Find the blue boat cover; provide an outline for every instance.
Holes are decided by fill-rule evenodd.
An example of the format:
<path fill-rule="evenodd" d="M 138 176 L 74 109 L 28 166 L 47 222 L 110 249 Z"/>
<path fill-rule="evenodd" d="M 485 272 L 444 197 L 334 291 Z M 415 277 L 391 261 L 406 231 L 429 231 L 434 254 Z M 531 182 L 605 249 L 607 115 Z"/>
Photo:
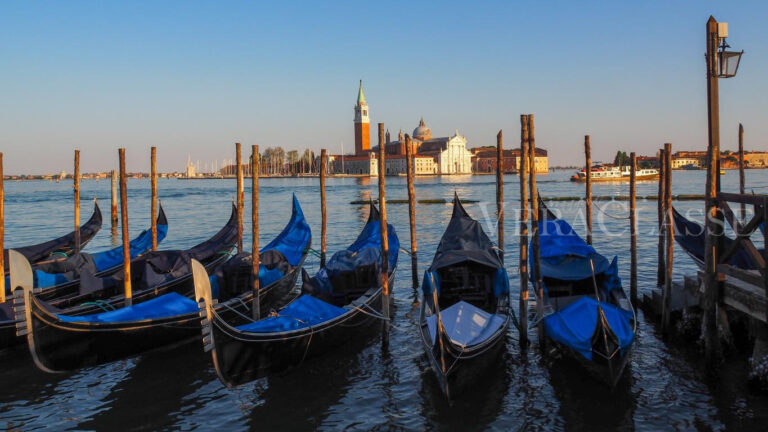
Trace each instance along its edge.
<path fill-rule="evenodd" d="M 123 264 L 123 250 L 122 245 L 112 249 L 92 254 L 89 254 L 95 268 L 94 273 L 106 270 Z M 43 288 L 50 287 L 72 281 L 72 274 L 62 273 L 50 273 L 35 269 L 34 272 L 34 286 L 38 288 Z M 151 249 L 151 230 L 144 230 L 135 238 L 129 243 L 130 257 L 133 259 Z M 157 225 L 157 238 L 159 243 L 166 237 L 168 230 L 168 224 Z"/>
<path fill-rule="evenodd" d="M 596 300 L 586 296 L 580 298 L 558 312 L 544 318 L 544 325 L 547 336 L 577 351 L 588 360 L 592 360 L 592 346 L 591 339 L 597 327 L 598 317 L 598 305 Z M 634 338 L 634 334 L 630 324 L 632 317 L 632 312 L 617 307 L 607 303 L 601 302 L 602 308 L 610 329 L 616 336 L 622 352 L 631 345 Z"/>
<path fill-rule="evenodd" d="M 335 306 L 318 299 L 310 295 L 304 294 L 289 304 L 278 312 L 277 316 L 271 316 L 252 323 L 239 326 L 237 328 L 242 331 L 256 333 L 283 332 L 314 326 L 335 318 L 349 311 L 348 309 Z"/>
<path fill-rule="evenodd" d="M 291 219 L 279 235 L 263 248 L 261 249 L 261 253 L 271 250 L 277 250 L 283 254 L 291 266 L 297 266 L 309 245 L 311 238 L 311 231 L 310 227 L 306 221 L 298 200 L 294 193 Z"/>
<path fill-rule="evenodd" d="M 276 267 L 270 271 L 265 265 L 260 265 L 259 270 L 259 283 L 261 287 L 266 287 L 270 285 L 283 277 L 283 273 L 280 269 Z"/>
<path fill-rule="evenodd" d="M 378 217 L 378 211 L 374 212 L 372 210 L 369 219 L 361 232 L 353 244 L 347 248 L 347 251 L 356 252 L 366 248 L 371 248 L 381 249 L 380 221 Z M 395 268 L 397 264 L 398 255 L 400 247 L 398 237 L 394 228 L 391 224 L 387 224 L 387 232 L 389 257 L 389 269 L 391 270 Z M 372 209 L 376 209 L 372 205 Z"/>
<path fill-rule="evenodd" d="M 176 292 L 165 294 L 145 302 L 112 311 L 94 314 L 78 316 L 57 315 L 60 320 L 64 322 L 109 323 L 142 321 L 151 319 L 162 318 L 193 313 L 198 311 L 198 306 L 196 302 L 177 293 Z"/>
<path fill-rule="evenodd" d="M 609 290 L 621 286 L 617 274 L 617 262 L 615 257 L 612 264 L 605 257 L 598 253 L 579 236 L 565 220 L 559 219 L 544 219 L 539 222 L 540 236 L 540 246 L 541 270 L 544 277 L 562 280 L 580 280 L 590 278 L 592 274 L 592 267 L 590 261 L 594 266 L 594 275 L 606 273 L 617 277 L 610 278 L 612 283 L 605 287 Z M 530 269 L 535 269 L 533 253 L 529 257 Z"/>

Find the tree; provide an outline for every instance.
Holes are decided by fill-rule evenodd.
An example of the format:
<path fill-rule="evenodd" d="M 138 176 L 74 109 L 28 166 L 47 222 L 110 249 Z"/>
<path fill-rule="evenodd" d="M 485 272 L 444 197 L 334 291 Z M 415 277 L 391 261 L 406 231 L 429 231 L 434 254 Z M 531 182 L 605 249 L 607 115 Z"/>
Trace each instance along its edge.
<path fill-rule="evenodd" d="M 290 173 L 294 174 L 297 170 L 296 165 L 299 161 L 299 155 L 297 150 L 290 150 L 292 151 L 288 151 L 287 155 L 289 166 Z"/>
<path fill-rule="evenodd" d="M 614 159 L 614 165 L 619 167 L 627 165 L 629 162 L 629 158 L 626 152 L 621 151 L 619 150 L 616 155 Z"/>
<path fill-rule="evenodd" d="M 309 149 L 305 149 L 305 150 L 302 156 L 302 160 L 303 166 L 309 167 L 309 171 L 312 172 L 312 168 L 314 159 L 314 152 Z"/>

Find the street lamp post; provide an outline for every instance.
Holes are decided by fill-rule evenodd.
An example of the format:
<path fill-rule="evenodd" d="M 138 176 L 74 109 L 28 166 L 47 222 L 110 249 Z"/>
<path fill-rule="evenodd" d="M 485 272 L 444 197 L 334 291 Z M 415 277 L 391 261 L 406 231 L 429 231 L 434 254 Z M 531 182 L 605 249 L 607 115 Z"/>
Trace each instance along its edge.
<path fill-rule="evenodd" d="M 719 101 L 719 93 L 718 82 L 719 78 L 729 78 L 735 76 L 743 52 L 726 51 L 729 47 L 725 41 L 728 35 L 728 23 L 718 23 L 711 15 L 706 26 L 706 35 L 707 51 L 706 55 L 708 102 L 708 138 L 706 202 L 705 206 L 707 231 L 705 247 L 704 313 L 703 318 L 706 356 L 708 361 L 713 363 L 719 360 L 720 350 L 716 319 L 717 296 L 718 288 L 716 246 L 721 237 L 723 217 L 718 208 L 716 200 L 717 194 L 720 190 Z"/>

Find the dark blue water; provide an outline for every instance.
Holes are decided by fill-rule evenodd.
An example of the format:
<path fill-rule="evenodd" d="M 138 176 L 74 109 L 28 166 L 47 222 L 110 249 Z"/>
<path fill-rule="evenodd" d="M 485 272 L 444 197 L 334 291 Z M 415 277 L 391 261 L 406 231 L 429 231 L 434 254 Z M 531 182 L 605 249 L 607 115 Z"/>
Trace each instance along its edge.
<path fill-rule="evenodd" d="M 25 347 L 0 352 L 0 427 L 27 430 L 193 430 L 219 426 L 234 430 L 444 429 L 449 430 L 765 430 L 768 419 L 768 398 L 750 392 L 746 385 L 747 355 L 732 354 L 716 378 L 707 374 L 696 347 L 662 341 L 653 322 L 640 313 L 637 340 L 626 383 L 612 392 L 571 368 L 548 364 L 534 345 L 521 352 L 516 329 L 510 329 L 507 351 L 494 374 L 449 406 L 443 398 L 423 357 L 417 330 L 418 311 L 411 283 L 410 258 L 402 252 L 394 290 L 396 307 L 389 349 L 384 351 L 375 339 L 363 349 L 343 352 L 305 364 L 301 369 L 229 390 L 218 381 L 209 358 L 198 342 L 57 376 L 36 370 Z M 227 221 L 235 189 L 235 180 L 159 180 L 159 195 L 170 222 L 169 234 L 161 248 L 186 248 L 207 238 Z M 72 230 L 72 183 L 6 182 L 6 248 L 45 240 Z M 313 230 L 313 244 L 319 249 L 320 213 L 318 179 L 261 179 L 260 240 L 263 245 L 280 231 L 290 214 L 290 194 L 296 192 Z M 377 195 L 377 179 L 328 179 L 328 252 L 343 248 L 355 238 L 367 215 L 367 207 L 348 203 Z M 491 238 L 495 238 L 495 184 L 492 176 L 417 178 L 417 199 L 461 197 L 481 201 L 467 206 L 469 212 L 484 223 Z M 618 255 L 623 279 L 628 287 L 629 233 L 624 203 L 595 202 L 604 212 L 595 209 L 595 247 L 606 256 Z M 646 293 L 656 282 L 656 202 L 639 200 L 639 289 Z M 417 205 L 417 227 L 420 269 L 426 268 L 450 215 L 451 205 Z M 519 207 L 519 185 L 514 175 L 506 178 L 505 260 L 512 280 L 513 300 L 519 295 L 515 212 Z M 106 224 L 86 249 L 95 252 L 113 245 L 109 224 L 109 181 L 86 181 L 82 183 L 83 221 L 90 215 L 90 198 L 99 198 Z M 149 225 L 149 182 L 142 180 L 129 180 L 131 237 Z M 560 172 L 538 177 L 542 196 L 582 196 L 584 187 L 567 181 L 569 173 Z M 704 172 L 675 172 L 674 194 L 703 194 Z M 388 205 L 388 215 L 404 246 L 409 244 L 407 205 Z M 551 203 L 583 233 L 582 203 Z M 405 178 L 386 178 L 389 199 L 406 199 Z M 768 184 L 768 171 L 747 171 L 747 184 L 762 193 Z M 675 262 L 676 279 L 696 271 L 691 260 L 677 250 Z M 594 185 L 594 195 L 628 194 L 627 184 Z M 723 190 L 737 191 L 737 174 L 731 171 L 723 177 Z M 639 184 L 639 196 L 656 195 L 657 184 Z M 677 202 L 679 210 L 702 210 L 703 202 Z M 317 259 L 308 258 L 309 272 L 317 268 Z M 248 211 L 245 232 L 250 233 Z M 536 341 L 534 328 L 528 336 Z M 243 243 L 250 245 L 249 233 Z"/>

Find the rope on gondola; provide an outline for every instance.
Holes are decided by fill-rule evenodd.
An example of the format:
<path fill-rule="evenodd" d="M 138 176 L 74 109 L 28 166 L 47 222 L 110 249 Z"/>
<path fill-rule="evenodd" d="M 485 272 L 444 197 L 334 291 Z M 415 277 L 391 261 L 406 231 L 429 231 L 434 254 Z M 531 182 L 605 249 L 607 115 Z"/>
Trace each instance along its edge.
<path fill-rule="evenodd" d="M 321 258 L 322 255 L 320 251 L 310 248 L 309 249 L 308 247 L 307 252 L 311 254 L 317 258 Z"/>
<path fill-rule="evenodd" d="M 50 254 L 51 257 L 58 256 L 60 256 L 66 259 L 67 257 L 68 259 L 68 255 L 64 252 L 59 251 L 55 251 Z"/>

